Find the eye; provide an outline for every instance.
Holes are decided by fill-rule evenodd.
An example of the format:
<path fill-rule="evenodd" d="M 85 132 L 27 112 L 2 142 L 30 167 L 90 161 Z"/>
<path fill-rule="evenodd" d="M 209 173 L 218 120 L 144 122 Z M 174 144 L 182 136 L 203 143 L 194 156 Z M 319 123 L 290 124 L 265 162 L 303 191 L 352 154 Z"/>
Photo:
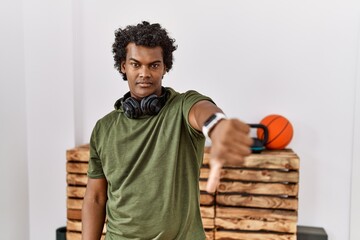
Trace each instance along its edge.
<path fill-rule="evenodd" d="M 152 63 L 150 67 L 153 69 L 155 69 L 159 68 L 160 64 L 158 63 L 153 63 L 153 65 Z"/>
<path fill-rule="evenodd" d="M 136 62 L 131 62 L 130 65 L 135 68 L 141 67 L 140 66 L 140 64 Z"/>

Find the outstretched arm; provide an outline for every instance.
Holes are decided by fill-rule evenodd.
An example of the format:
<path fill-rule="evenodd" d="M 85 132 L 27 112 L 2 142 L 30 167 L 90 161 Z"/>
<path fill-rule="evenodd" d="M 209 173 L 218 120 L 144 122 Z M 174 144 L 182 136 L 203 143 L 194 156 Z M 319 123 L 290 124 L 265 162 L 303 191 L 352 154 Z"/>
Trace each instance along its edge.
<path fill-rule="evenodd" d="M 207 191 L 211 193 L 215 192 L 220 180 L 220 172 L 222 167 L 225 163 L 236 164 L 242 164 L 244 157 L 248 156 L 251 152 L 250 147 L 253 141 L 249 135 L 250 129 L 248 125 L 238 119 L 222 119 L 212 128 L 208 134 L 211 140 L 210 162 L 210 172 L 207 184 Z M 202 132 L 202 128 L 206 120 L 215 113 L 222 113 L 222 110 L 210 101 L 198 101 L 191 109 L 189 115 L 189 121 L 191 126 Z"/>

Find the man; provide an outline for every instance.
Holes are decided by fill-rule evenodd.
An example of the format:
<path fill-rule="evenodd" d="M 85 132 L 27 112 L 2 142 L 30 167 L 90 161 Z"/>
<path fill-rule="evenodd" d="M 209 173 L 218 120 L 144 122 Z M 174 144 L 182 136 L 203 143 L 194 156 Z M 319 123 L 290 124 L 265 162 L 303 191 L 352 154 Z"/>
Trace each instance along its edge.
<path fill-rule="evenodd" d="M 88 182 L 82 210 L 82 232 L 84 240 L 100 239 L 105 217 L 107 218 L 106 240 L 141 239 L 174 240 L 205 240 L 199 206 L 199 173 L 202 161 L 205 134 L 212 140 L 210 165 L 211 169 L 207 187 L 207 192 L 215 192 L 219 179 L 221 167 L 225 163 L 241 163 L 244 157 L 251 153 L 250 146 L 252 142 L 248 125 L 236 119 L 226 119 L 220 108 L 215 105 L 211 99 L 194 91 L 190 91 L 181 94 L 170 88 L 162 87 L 163 76 L 172 68 L 173 60 L 172 52 L 176 50 L 175 42 L 160 25 L 143 22 L 137 25 L 116 30 L 113 50 L 116 67 L 128 83 L 130 91 L 115 103 L 115 109 L 96 123 L 90 141 L 90 157 L 88 173 Z"/>

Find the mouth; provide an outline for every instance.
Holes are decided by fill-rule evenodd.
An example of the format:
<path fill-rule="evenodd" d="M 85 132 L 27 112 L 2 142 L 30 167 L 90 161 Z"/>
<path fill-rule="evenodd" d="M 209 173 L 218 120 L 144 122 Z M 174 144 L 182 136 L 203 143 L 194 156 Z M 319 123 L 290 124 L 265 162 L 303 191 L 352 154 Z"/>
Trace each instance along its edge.
<path fill-rule="evenodd" d="M 136 84 L 141 87 L 149 87 L 153 84 L 150 82 L 137 82 Z"/>

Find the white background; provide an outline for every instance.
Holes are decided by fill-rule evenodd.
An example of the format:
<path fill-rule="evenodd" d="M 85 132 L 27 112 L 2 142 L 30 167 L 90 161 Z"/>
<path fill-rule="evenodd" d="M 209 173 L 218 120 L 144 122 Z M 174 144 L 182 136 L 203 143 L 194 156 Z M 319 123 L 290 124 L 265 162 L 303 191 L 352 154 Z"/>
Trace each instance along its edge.
<path fill-rule="evenodd" d="M 177 41 L 178 49 L 175 53 L 174 69 L 165 77 L 164 84 L 180 91 L 193 89 L 210 96 L 229 116 L 239 118 L 247 122 L 258 122 L 265 116 L 272 113 L 285 115 L 292 123 L 296 132 L 290 146 L 301 158 L 299 205 L 299 225 L 324 227 L 330 240 L 360 239 L 360 190 L 360 130 L 359 29 L 360 5 L 359 1 L 329 0 L 282 1 L 278 0 L 179 1 L 175 3 L 163 0 L 148 1 L 52 0 L 3 0 L 0 9 L 1 42 L 0 47 L 0 188 L 0 225 L 1 239 L 30 240 L 46 240 L 55 238 L 55 229 L 66 225 L 66 203 L 65 154 L 66 150 L 88 142 L 91 131 L 97 119 L 112 110 L 113 102 L 127 91 L 127 84 L 114 69 L 111 49 L 115 29 L 144 20 L 161 23 Z"/>

